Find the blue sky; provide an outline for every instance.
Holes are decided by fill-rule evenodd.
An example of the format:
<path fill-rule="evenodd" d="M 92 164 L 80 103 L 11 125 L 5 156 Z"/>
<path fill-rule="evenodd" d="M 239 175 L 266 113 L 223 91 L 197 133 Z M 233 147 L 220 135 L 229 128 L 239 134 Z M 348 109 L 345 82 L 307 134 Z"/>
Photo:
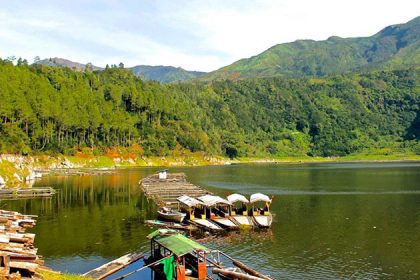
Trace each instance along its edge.
<path fill-rule="evenodd" d="M 14 56 L 27 58 L 30 63 L 36 55 L 42 58 L 55 57 L 62 57 L 83 63 L 90 62 L 99 66 L 123 62 L 126 66 L 143 65 L 171 65 L 191 70 L 211 71 L 231 63 L 239 59 L 255 55 L 276 44 L 293 41 L 297 39 L 310 39 L 321 40 L 333 35 L 344 37 L 369 36 L 388 25 L 405 22 L 419 15 L 420 1 L 408 0 L 391 1 L 363 0 L 240 0 L 194 0 L 186 1 L 182 0 L 130 1 L 123 0 L 91 1 L 74 0 L 68 1 L 0 0 L 0 57 Z"/>

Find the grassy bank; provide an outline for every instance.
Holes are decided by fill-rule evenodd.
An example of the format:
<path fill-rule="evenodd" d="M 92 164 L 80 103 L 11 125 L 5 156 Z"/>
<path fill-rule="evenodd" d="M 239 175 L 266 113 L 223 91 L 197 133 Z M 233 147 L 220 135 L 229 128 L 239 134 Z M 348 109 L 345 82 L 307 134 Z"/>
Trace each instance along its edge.
<path fill-rule="evenodd" d="M 373 162 L 412 161 L 420 161 L 420 155 L 410 154 L 396 154 L 388 155 L 366 154 L 357 154 L 341 157 L 292 157 L 270 158 L 262 158 L 242 157 L 232 161 L 232 163 L 305 163 L 328 162 Z"/>
<path fill-rule="evenodd" d="M 97 155 L 82 153 L 78 153 L 72 156 L 54 155 L 56 156 L 42 155 L 31 156 L 9 155 L 0 155 L 0 185 L 11 187 L 27 183 L 30 184 L 38 176 L 45 171 L 56 169 L 71 168 L 75 169 L 92 168 L 111 169 L 128 167 L 164 166 L 169 167 L 184 166 L 224 165 L 232 163 L 228 158 L 216 156 L 209 156 L 202 153 L 187 153 L 162 157 L 150 157 L 138 156 L 131 154 L 117 154 Z"/>
<path fill-rule="evenodd" d="M 41 269 L 40 274 L 47 280 L 89 280 L 93 278 L 89 278 L 74 274 L 64 274 L 52 271 L 42 270 Z"/>

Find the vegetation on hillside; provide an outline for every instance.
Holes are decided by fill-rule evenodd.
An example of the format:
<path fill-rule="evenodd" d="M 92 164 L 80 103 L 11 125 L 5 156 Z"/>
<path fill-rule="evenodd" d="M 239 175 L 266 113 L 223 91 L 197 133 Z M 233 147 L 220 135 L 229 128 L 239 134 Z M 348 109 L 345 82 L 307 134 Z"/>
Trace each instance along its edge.
<path fill-rule="evenodd" d="M 151 80 L 158 81 L 164 83 L 168 83 L 189 80 L 202 76 L 207 73 L 196 71 L 188 71 L 182 68 L 178 67 L 178 68 L 170 66 L 160 66 L 139 65 L 127 69 L 133 70 L 134 75 L 140 77 L 144 80 Z M 89 70 L 96 71 L 101 71 L 105 69 L 100 67 L 91 64 L 91 63 L 84 64 L 57 57 L 53 58 L 44 59 L 40 60 L 39 57 L 35 57 L 34 65 L 41 65 L 53 67 L 66 67 L 74 70 L 83 71 L 88 68 Z M 125 64 L 120 63 L 118 67 L 123 68 Z M 111 67 L 108 64 L 106 67 L 107 68 Z"/>
<path fill-rule="evenodd" d="M 203 76 L 202 80 L 229 79 L 233 80 L 246 78 L 279 76 L 288 77 L 300 77 L 305 76 L 320 77 L 332 74 L 373 69 L 398 69 L 420 65 L 420 16 L 406 23 L 387 27 L 378 33 L 370 37 L 358 38 L 342 38 L 334 36 L 324 41 L 300 40 L 290 43 L 281 44 L 274 46 L 260 54 L 247 59 L 243 59 Z"/>
<path fill-rule="evenodd" d="M 38 65 L 29 66 L 21 62 L 15 67 L 10 61 L 1 60 L 0 68 L 0 153 L 15 153 L 28 154 L 49 152 L 53 153 L 74 154 L 86 147 L 94 148 L 98 153 L 105 152 L 111 147 L 129 147 L 139 155 L 173 155 L 180 151 L 202 152 L 212 155 L 225 155 L 232 157 L 340 156 L 358 153 L 370 153 L 384 155 L 395 153 L 420 153 L 420 96 L 419 85 L 420 69 L 414 68 L 408 70 L 375 72 L 364 74 L 338 75 L 315 79 L 308 78 L 290 79 L 277 78 L 251 79 L 234 82 L 230 81 L 219 81 L 204 85 L 188 83 L 163 85 L 156 82 L 146 82 L 135 76 L 127 69 L 112 67 L 100 72 L 84 71 Z"/>
<path fill-rule="evenodd" d="M 178 68 L 170 66 L 158 66 L 138 65 L 130 68 L 136 76 L 138 76 L 145 80 L 153 80 L 158 81 L 164 83 L 176 82 L 190 80 L 204 75 L 206 72 L 192 71 L 188 71 L 182 68 L 178 67 Z"/>

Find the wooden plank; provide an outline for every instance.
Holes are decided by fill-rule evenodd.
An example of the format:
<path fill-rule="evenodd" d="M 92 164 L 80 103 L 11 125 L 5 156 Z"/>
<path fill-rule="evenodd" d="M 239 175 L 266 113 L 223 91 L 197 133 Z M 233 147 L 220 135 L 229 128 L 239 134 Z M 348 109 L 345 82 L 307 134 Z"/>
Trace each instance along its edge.
<path fill-rule="evenodd" d="M 55 193 L 54 189 L 50 188 L 10 188 L 0 189 L 0 198 L 8 198 L 23 197 L 44 196 L 51 196 Z M 21 216 L 19 213 L 10 211 L 1 211 L 0 214 L 3 216 L 7 215 L 14 216 L 20 215 Z"/>
<path fill-rule="evenodd" d="M 83 276 L 92 278 L 97 279 L 102 279 L 124 268 L 134 262 L 135 262 L 144 257 L 144 255 L 142 254 L 132 253 L 134 254 L 128 254 L 121 257 L 117 259 L 103 265 L 84 274 L 83 275 Z"/>
<path fill-rule="evenodd" d="M 35 273 L 39 266 L 38 264 L 30 262 L 16 261 L 10 261 L 9 264 L 11 268 L 20 269 L 28 270 L 29 271 L 33 273 Z"/>
<path fill-rule="evenodd" d="M 8 235 L 4 234 L 0 234 L 0 243 L 9 243 L 10 241 L 10 237 Z"/>

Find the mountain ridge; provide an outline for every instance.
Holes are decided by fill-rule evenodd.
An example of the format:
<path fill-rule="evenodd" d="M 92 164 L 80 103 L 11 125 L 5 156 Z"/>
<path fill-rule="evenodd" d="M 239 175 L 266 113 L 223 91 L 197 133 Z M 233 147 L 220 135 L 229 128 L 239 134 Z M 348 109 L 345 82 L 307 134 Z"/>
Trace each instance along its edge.
<path fill-rule="evenodd" d="M 420 17 L 416 17 L 407 23 L 390 25 L 369 37 L 362 37 L 342 38 L 338 36 L 331 36 L 325 40 L 317 41 L 308 39 L 274 45 L 263 52 L 257 55 L 241 59 L 231 64 L 209 73 L 201 78 L 201 80 L 240 79 L 244 78 L 280 76 L 293 78 L 307 76 L 322 76 L 363 69 L 378 68 L 394 69 L 400 67 L 407 67 L 420 65 Z"/>
<path fill-rule="evenodd" d="M 207 72 L 193 71 L 189 71 L 184 69 L 180 67 L 168 66 L 159 65 L 159 66 L 142 65 L 138 65 L 130 68 L 134 74 L 148 80 L 155 80 L 159 81 L 163 83 L 175 82 L 184 81 L 203 76 Z"/>
<path fill-rule="evenodd" d="M 189 71 L 180 67 L 157 65 L 159 66 L 143 65 L 138 65 L 132 67 L 126 68 L 133 71 L 134 75 L 138 76 L 145 80 L 153 80 L 165 83 L 178 82 L 188 80 L 199 77 L 205 74 L 207 72 L 193 71 Z M 56 57 L 52 58 L 48 58 L 36 61 L 32 64 L 37 65 L 44 65 L 54 67 L 66 67 L 80 71 L 84 71 L 87 67 L 94 71 L 101 71 L 105 69 L 105 68 L 100 67 L 93 65 L 90 63 L 83 64 L 83 63 L 76 62 L 63 58 Z"/>

